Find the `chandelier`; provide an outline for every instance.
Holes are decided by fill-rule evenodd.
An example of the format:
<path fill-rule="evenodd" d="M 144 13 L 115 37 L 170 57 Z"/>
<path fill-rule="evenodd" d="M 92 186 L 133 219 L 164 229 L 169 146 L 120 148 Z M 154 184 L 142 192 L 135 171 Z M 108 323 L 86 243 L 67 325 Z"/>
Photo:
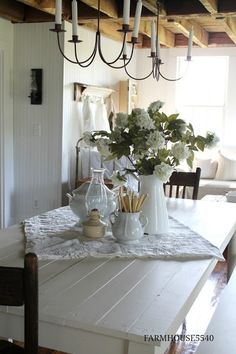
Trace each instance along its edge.
<path fill-rule="evenodd" d="M 130 0 L 124 0 L 123 5 L 123 22 L 122 27 L 118 31 L 124 34 L 119 55 L 114 59 L 110 61 L 105 58 L 102 51 L 100 25 L 101 15 L 100 0 L 98 0 L 97 11 L 97 28 L 95 36 L 94 47 L 88 58 L 84 60 L 79 60 L 78 53 L 79 43 L 83 42 L 78 35 L 78 5 L 77 0 L 72 0 L 72 37 L 69 41 L 74 47 L 74 59 L 68 58 L 63 51 L 60 39 L 60 33 L 65 32 L 62 25 L 62 0 L 56 0 L 55 23 L 55 27 L 50 30 L 57 34 L 57 41 L 59 49 L 64 58 L 71 63 L 79 65 L 82 68 L 86 68 L 91 65 L 98 54 L 103 63 L 114 69 L 124 69 L 129 78 L 136 80 L 144 80 L 150 77 L 152 77 L 158 81 L 160 77 L 168 81 L 176 81 L 182 78 L 183 76 L 176 78 L 169 78 L 162 74 L 161 69 L 162 64 L 164 64 L 161 59 L 160 49 L 159 28 L 159 22 L 161 6 L 160 2 L 156 0 L 156 5 L 157 9 L 156 14 L 156 20 L 151 21 L 151 51 L 149 56 L 151 64 L 149 73 L 143 77 L 135 77 L 130 74 L 127 68 L 133 57 L 135 47 L 138 43 L 138 37 L 142 8 L 142 0 L 137 0 L 133 29 L 131 29 L 129 24 L 130 16 Z M 193 32 L 191 28 L 189 35 L 186 61 L 191 62 L 191 56 Z M 131 40 L 128 42 L 127 38 L 129 32 L 132 32 Z M 130 43 L 131 48 L 128 55 L 127 43 Z"/>

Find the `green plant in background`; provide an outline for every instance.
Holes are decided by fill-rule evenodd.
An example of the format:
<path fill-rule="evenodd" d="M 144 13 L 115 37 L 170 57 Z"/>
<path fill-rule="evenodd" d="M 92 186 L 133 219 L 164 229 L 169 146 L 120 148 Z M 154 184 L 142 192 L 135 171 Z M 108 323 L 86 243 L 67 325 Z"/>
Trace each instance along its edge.
<path fill-rule="evenodd" d="M 195 135 L 193 126 L 178 118 L 179 114 L 173 114 L 168 116 L 163 112 L 159 112 L 163 105 L 162 101 L 157 101 L 150 104 L 147 110 L 137 108 L 132 110 L 131 114 L 118 113 L 116 117 L 115 126 L 110 132 L 102 131 L 85 132 L 83 137 L 85 142 L 91 146 L 96 146 L 99 151 L 106 161 L 120 158 L 124 156 L 128 158 L 130 162 L 130 167 L 118 172 L 115 180 L 123 182 L 127 173 L 133 173 L 139 175 L 149 175 L 154 174 L 164 182 L 168 180 L 174 170 L 182 161 L 186 161 L 190 168 L 192 167 L 194 152 L 215 146 L 218 141 L 218 139 L 214 133 L 208 132 L 205 137 L 200 135 Z"/>

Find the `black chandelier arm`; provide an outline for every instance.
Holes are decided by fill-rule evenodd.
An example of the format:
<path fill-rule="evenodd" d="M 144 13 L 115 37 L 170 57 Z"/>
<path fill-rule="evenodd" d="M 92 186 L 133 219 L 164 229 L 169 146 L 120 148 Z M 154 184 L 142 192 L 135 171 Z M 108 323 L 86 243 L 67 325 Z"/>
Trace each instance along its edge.
<path fill-rule="evenodd" d="M 109 62 L 107 61 L 103 55 L 101 47 L 101 43 L 100 24 L 100 0 L 98 0 L 98 10 L 97 27 L 97 31 L 96 36 L 98 39 L 98 49 L 99 55 L 102 61 L 107 65 L 112 68 L 117 69 L 121 69 L 125 66 L 119 66 L 117 67 L 112 65 L 114 64 L 119 60 L 123 52 L 126 40 L 126 38 L 127 32 L 124 32 L 122 46 L 119 55 L 113 61 Z M 128 65 L 132 57 L 133 53 L 133 47 L 131 52 L 130 59 L 125 65 Z"/>
<path fill-rule="evenodd" d="M 173 82 L 181 80 L 185 75 L 188 69 L 189 64 L 189 60 L 186 67 L 186 68 L 184 72 L 180 77 L 176 78 L 168 78 L 161 73 L 160 68 L 160 64 L 158 64 L 158 74 L 164 79 L 170 82 Z"/>
<path fill-rule="evenodd" d="M 181 80 L 183 77 L 184 76 L 181 76 L 177 78 L 168 78 L 163 75 L 160 71 L 159 69 L 158 72 L 159 76 L 168 81 L 173 82 Z"/>
<path fill-rule="evenodd" d="M 134 51 L 134 44 L 132 44 L 132 48 L 131 50 L 130 57 L 129 59 L 123 58 L 119 58 L 119 59 L 124 61 L 124 64 L 123 64 L 119 66 L 115 66 L 107 63 L 104 58 L 102 52 L 99 52 L 100 57 L 103 62 L 110 67 L 114 69 L 122 69 L 126 67 L 130 62 L 132 59 Z"/>
<path fill-rule="evenodd" d="M 59 50 L 63 57 L 68 61 L 73 64 L 77 64 L 77 62 L 72 60 L 65 55 L 61 47 L 60 40 L 59 32 L 57 32 L 57 41 Z"/>
<path fill-rule="evenodd" d="M 128 76 L 132 79 L 134 80 L 141 81 L 146 79 L 150 77 L 150 76 L 155 74 L 155 62 L 153 58 L 152 61 L 152 69 L 150 73 L 146 76 L 141 78 L 137 78 L 129 74 L 127 70 L 126 66 L 124 66 L 125 71 Z"/>
<path fill-rule="evenodd" d="M 91 65 L 94 60 L 96 56 L 97 50 L 97 36 L 96 38 L 93 51 L 91 55 L 85 60 L 83 61 L 79 61 L 77 51 L 77 47 L 75 42 L 74 45 L 74 50 L 75 54 L 76 62 L 79 66 L 83 68 L 87 68 L 90 64 Z"/>
<path fill-rule="evenodd" d="M 126 37 L 127 33 L 125 32 L 123 36 L 123 40 L 121 49 L 119 54 L 113 61 L 109 62 L 106 60 L 102 53 L 101 42 L 101 37 L 100 32 L 96 32 L 98 33 L 98 48 L 99 54 L 103 62 L 109 66 L 113 66 L 111 65 L 115 63 L 121 58 L 121 56 L 123 52 L 126 40 Z M 132 58 L 132 55 L 131 56 Z"/>

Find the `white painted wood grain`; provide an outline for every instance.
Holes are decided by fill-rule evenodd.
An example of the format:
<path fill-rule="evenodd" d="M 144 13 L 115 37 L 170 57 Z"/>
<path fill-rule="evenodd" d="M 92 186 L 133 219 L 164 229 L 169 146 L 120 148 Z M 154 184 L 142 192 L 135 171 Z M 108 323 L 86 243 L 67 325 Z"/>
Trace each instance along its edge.
<path fill-rule="evenodd" d="M 56 293 L 52 298 L 47 297 L 45 302 L 41 304 L 41 313 L 45 313 L 54 315 L 58 317 L 62 317 L 66 316 L 69 312 L 76 311 L 76 309 L 83 301 L 103 287 L 115 277 L 118 276 L 122 272 L 126 270 L 129 275 L 129 269 L 137 268 L 133 265 L 137 262 L 133 260 L 125 260 L 123 261 L 116 259 L 111 262 L 107 263 L 107 267 L 101 267 L 96 270 L 96 272 L 90 272 L 87 276 L 73 282 L 67 287 L 62 289 L 60 293 Z M 77 267 L 78 272 L 80 267 Z M 139 267 L 140 272 L 142 267 Z M 68 277 L 70 274 L 68 272 Z"/>

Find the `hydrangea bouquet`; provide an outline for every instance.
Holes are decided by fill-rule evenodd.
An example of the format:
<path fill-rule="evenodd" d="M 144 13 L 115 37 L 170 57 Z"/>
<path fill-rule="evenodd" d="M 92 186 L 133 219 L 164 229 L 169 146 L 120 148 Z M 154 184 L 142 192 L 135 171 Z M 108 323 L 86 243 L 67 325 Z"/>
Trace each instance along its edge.
<path fill-rule="evenodd" d="M 205 137 L 199 135 L 195 136 L 193 128 L 191 124 L 187 124 L 184 120 L 178 118 L 178 114 L 173 114 L 168 116 L 163 112 L 159 112 L 163 105 L 162 101 L 157 101 L 150 104 L 147 110 L 137 108 L 132 110 L 131 114 L 118 113 L 116 118 L 115 125 L 111 132 L 103 131 L 85 132 L 83 137 L 85 142 L 91 146 L 96 146 L 99 151 L 106 161 L 120 158 L 125 155 L 130 161 L 130 167 L 116 173 L 116 184 L 125 181 L 125 177 L 127 173 L 133 173 L 137 175 L 155 175 L 164 182 L 168 180 L 174 170 L 184 159 L 191 168 L 195 151 L 202 150 L 212 147 L 219 141 L 214 133 L 208 132 Z"/>

